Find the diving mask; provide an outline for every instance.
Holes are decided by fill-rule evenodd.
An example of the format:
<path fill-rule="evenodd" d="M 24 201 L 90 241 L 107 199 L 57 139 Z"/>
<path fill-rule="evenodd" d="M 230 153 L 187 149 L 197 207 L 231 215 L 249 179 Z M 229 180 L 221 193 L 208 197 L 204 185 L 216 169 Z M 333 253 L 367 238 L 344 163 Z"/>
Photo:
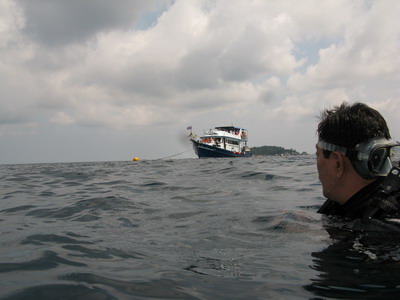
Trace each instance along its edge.
<path fill-rule="evenodd" d="M 321 148 L 330 151 L 337 151 L 347 156 L 350 160 L 357 173 L 364 178 L 371 179 L 380 176 L 386 176 L 392 168 L 392 160 L 398 160 L 400 156 L 400 143 L 395 141 L 382 138 L 378 139 L 372 139 L 366 142 L 360 143 L 353 148 L 348 148 L 336 145 L 320 140 L 317 145 Z"/>

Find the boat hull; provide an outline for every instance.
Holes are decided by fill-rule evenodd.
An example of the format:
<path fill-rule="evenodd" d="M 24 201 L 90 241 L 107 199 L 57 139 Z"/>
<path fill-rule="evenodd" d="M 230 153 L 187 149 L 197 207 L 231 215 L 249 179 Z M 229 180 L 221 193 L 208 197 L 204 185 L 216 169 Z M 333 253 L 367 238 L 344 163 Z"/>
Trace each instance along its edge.
<path fill-rule="evenodd" d="M 253 153 L 249 152 L 241 153 L 237 153 L 223 149 L 213 146 L 207 144 L 201 143 L 200 142 L 195 140 L 191 140 L 192 144 L 193 142 L 193 147 L 196 154 L 199 158 L 216 157 L 251 157 Z"/>

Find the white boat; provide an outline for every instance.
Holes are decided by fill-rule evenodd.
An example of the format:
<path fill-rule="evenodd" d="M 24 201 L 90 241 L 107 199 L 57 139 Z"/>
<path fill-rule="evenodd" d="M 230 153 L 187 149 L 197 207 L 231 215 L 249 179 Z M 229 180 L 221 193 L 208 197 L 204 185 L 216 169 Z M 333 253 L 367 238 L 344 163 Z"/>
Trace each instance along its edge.
<path fill-rule="evenodd" d="M 199 137 L 191 131 L 189 137 L 193 145 L 194 151 L 199 158 L 208 157 L 248 157 L 252 156 L 250 149 L 247 145 L 248 139 L 248 133 L 246 129 L 234 126 L 220 126 L 206 131 Z M 191 126 L 187 128 L 191 130 Z"/>

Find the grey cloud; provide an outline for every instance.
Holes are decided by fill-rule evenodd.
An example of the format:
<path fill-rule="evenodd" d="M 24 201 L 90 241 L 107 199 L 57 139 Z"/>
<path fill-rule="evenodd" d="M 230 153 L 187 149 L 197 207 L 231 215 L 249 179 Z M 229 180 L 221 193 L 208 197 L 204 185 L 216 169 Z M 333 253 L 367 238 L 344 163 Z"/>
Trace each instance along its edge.
<path fill-rule="evenodd" d="M 268 37 L 262 32 L 253 27 L 247 27 L 236 40 L 230 43 L 222 55 L 220 63 L 223 78 L 228 81 L 236 81 L 249 80 L 253 77 L 268 71 L 265 67 L 265 57 L 268 52 Z M 275 45 L 269 45 L 269 48 L 273 48 Z"/>
<path fill-rule="evenodd" d="M 277 99 L 277 96 L 275 92 L 271 91 L 265 91 L 265 92 L 260 94 L 259 99 L 261 101 L 266 104 L 270 103 Z"/>
<path fill-rule="evenodd" d="M 81 72 L 77 72 L 73 78 L 70 78 L 69 83 L 72 87 L 79 88 L 83 88 L 89 86 L 101 89 L 118 95 L 122 97 L 121 99 L 114 99 L 112 103 L 122 105 L 131 103 L 132 99 L 137 103 L 148 103 L 162 99 L 168 100 L 171 92 L 174 90 L 174 73 L 169 69 L 155 63 L 147 62 L 136 62 L 113 71 L 108 70 L 103 67 L 98 68 L 94 67 L 85 69 Z"/>
<path fill-rule="evenodd" d="M 179 86 L 185 90 L 188 89 L 211 89 L 217 87 L 218 83 L 218 78 L 219 76 L 217 66 L 217 56 L 210 54 L 202 52 L 195 52 L 190 54 L 183 58 L 179 67 L 177 71 L 177 77 Z"/>
<path fill-rule="evenodd" d="M 34 118 L 35 108 L 35 102 L 33 98 L 37 93 L 36 89 L 31 82 L 32 78 L 28 75 L 26 73 L 4 68 L 0 68 L 0 89 L 1 93 L 0 104 L 0 125 L 10 123 L 9 124 L 30 122 Z M 25 84 L 22 88 L 20 82 L 24 82 Z"/>
<path fill-rule="evenodd" d="M 147 101 L 153 97 L 158 98 L 167 98 L 174 87 L 173 79 L 174 75 L 173 71 L 154 63 L 138 63 L 118 75 L 118 80 L 114 83 L 117 85 L 124 91 L 131 93 L 135 93 L 146 96 Z"/>
<path fill-rule="evenodd" d="M 213 44 L 204 44 L 201 48 L 191 52 L 181 59 L 177 72 L 178 81 L 182 88 L 187 89 L 212 89 L 218 87 L 221 82 L 244 81 L 250 80 L 257 75 L 267 72 L 264 59 L 267 54 L 266 36 L 260 31 L 253 28 L 248 28 L 238 35 L 235 40 L 224 43 L 220 43 L 216 36 Z"/>
<path fill-rule="evenodd" d="M 86 40 L 98 32 L 119 27 L 132 28 L 138 20 L 138 15 L 144 11 L 158 9 L 170 1 L 160 0 L 118 0 L 117 2 L 106 0 L 40 0 L 36 1 L 28 0 L 17 0 L 25 14 L 26 21 L 24 32 L 33 39 L 45 45 L 57 46 Z"/>

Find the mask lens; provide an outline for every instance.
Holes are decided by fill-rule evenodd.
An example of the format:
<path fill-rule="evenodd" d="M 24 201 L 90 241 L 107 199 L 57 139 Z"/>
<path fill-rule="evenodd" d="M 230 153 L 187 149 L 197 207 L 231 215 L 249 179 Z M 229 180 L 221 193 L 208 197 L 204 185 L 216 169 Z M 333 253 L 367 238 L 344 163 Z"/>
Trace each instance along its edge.
<path fill-rule="evenodd" d="M 398 164 L 400 161 L 400 146 L 395 146 L 390 149 L 390 158 L 393 163 L 393 165 Z"/>
<path fill-rule="evenodd" d="M 387 148 L 380 148 L 373 150 L 373 151 L 370 156 L 369 165 L 370 163 L 370 169 L 375 173 L 379 173 L 385 161 L 388 156 L 389 149 Z"/>

